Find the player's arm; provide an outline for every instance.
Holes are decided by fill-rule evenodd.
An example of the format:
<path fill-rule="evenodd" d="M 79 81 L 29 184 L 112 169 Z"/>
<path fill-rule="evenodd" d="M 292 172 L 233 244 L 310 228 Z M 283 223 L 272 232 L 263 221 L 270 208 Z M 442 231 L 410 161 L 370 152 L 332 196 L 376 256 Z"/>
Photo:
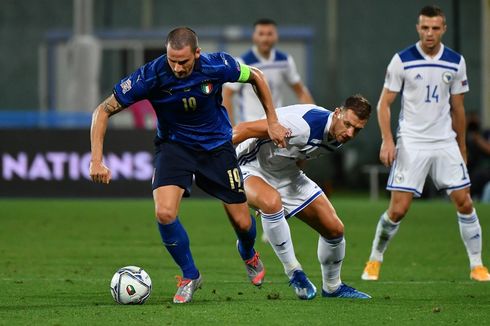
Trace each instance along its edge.
<path fill-rule="evenodd" d="M 103 144 L 105 133 L 107 129 L 109 117 L 123 110 L 124 108 L 116 99 L 114 95 L 111 95 L 96 108 L 92 116 L 91 131 L 90 130 L 91 148 L 91 158 L 89 170 L 89 173 L 92 180 L 97 183 L 109 183 L 111 178 L 111 171 L 103 164 Z"/>
<path fill-rule="evenodd" d="M 232 125 L 233 127 L 235 124 L 233 110 L 233 97 L 235 92 L 231 87 L 223 86 L 222 94 L 223 100 L 222 104 L 226 109 L 228 113 L 229 118 Z"/>
<path fill-rule="evenodd" d="M 233 128 L 233 132 L 232 141 L 235 145 L 240 143 L 250 138 L 260 138 L 265 139 L 269 138 L 268 129 L 268 124 L 266 119 L 261 119 L 263 120 L 259 120 L 253 121 L 240 123 Z"/>
<path fill-rule="evenodd" d="M 460 94 L 453 94 L 450 99 L 451 107 L 452 127 L 456 134 L 456 140 L 461 153 L 464 159 L 465 163 L 467 162 L 466 141 L 466 121 L 464 105 L 464 93 Z"/>
<path fill-rule="evenodd" d="M 386 166 L 391 166 L 394 160 L 395 156 L 395 145 L 393 136 L 391 128 L 391 106 L 395 99 L 398 93 L 391 91 L 387 88 L 383 88 L 378 104 L 377 109 L 377 113 L 378 121 L 381 133 L 382 141 L 379 157 L 381 162 Z"/>
<path fill-rule="evenodd" d="M 289 130 L 282 126 L 278 121 L 277 115 L 273 106 L 271 93 L 265 77 L 261 71 L 257 68 L 243 65 L 241 67 L 249 70 L 249 77 L 246 81 L 253 85 L 254 89 L 264 109 L 267 118 L 268 128 L 268 132 L 270 139 L 280 147 L 286 147 L 286 139 L 289 135 Z"/>
<path fill-rule="evenodd" d="M 306 86 L 300 81 L 292 85 L 291 84 L 291 88 L 296 95 L 300 103 L 305 104 L 314 104 L 315 102 L 311 94 Z"/>

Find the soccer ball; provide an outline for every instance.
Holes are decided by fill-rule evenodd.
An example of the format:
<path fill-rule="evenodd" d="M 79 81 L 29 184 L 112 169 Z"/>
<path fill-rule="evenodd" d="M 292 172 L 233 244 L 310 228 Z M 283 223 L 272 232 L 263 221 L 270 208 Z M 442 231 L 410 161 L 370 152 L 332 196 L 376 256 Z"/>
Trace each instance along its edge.
<path fill-rule="evenodd" d="M 117 303 L 122 304 L 143 304 L 151 294 L 152 284 L 150 277 L 146 271 L 139 267 L 135 266 L 127 266 L 119 269 L 112 278 L 110 286 L 112 296 Z"/>

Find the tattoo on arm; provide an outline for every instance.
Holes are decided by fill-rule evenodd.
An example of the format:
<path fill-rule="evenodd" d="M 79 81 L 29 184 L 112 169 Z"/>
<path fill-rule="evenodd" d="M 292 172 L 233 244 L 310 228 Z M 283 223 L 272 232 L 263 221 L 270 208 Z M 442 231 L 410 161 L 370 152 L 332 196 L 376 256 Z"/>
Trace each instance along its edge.
<path fill-rule="evenodd" d="M 126 107 L 124 107 L 118 102 L 114 96 L 115 95 L 110 95 L 102 104 L 102 106 L 105 112 L 107 112 L 110 116 L 115 114 L 123 110 Z"/>

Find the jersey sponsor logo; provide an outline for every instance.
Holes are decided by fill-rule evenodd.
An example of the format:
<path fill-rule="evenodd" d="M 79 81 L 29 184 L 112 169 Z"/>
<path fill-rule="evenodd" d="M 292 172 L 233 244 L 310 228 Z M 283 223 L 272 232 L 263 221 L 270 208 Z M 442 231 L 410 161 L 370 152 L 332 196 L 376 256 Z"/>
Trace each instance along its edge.
<path fill-rule="evenodd" d="M 213 84 L 209 82 L 205 82 L 201 84 L 201 91 L 205 94 L 209 94 L 211 93 L 213 88 Z"/>
<path fill-rule="evenodd" d="M 417 74 L 414 79 L 417 80 L 423 80 L 423 77 L 419 74 Z"/>
<path fill-rule="evenodd" d="M 444 83 L 448 84 L 453 80 L 454 76 L 452 72 L 446 71 L 442 74 L 442 79 Z"/>
<path fill-rule="evenodd" d="M 121 83 L 120 85 L 122 89 L 122 93 L 125 94 L 129 91 L 130 91 L 132 87 L 132 83 L 130 79 L 127 79 L 127 80 Z"/>

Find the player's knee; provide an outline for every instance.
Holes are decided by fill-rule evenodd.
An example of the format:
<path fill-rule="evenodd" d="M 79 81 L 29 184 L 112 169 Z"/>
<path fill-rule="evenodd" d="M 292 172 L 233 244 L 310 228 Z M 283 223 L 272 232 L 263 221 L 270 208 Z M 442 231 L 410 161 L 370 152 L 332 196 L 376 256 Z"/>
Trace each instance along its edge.
<path fill-rule="evenodd" d="M 340 222 L 341 223 L 337 223 L 334 227 L 329 230 L 329 238 L 332 239 L 339 238 L 343 236 L 344 234 L 344 225 Z"/>
<path fill-rule="evenodd" d="M 465 214 L 471 214 L 473 210 L 473 203 L 471 198 L 468 194 L 468 196 L 465 196 L 463 200 L 459 201 L 456 202 L 457 210 L 459 212 Z"/>
<path fill-rule="evenodd" d="M 277 212 L 281 210 L 282 208 L 282 202 L 280 197 L 278 193 L 274 193 L 273 195 L 265 196 L 261 199 L 261 207 L 259 207 L 261 211 L 267 214 L 272 214 Z"/>
<path fill-rule="evenodd" d="M 176 214 L 175 210 L 168 207 L 162 206 L 157 206 L 155 210 L 156 219 L 157 219 L 159 223 L 164 224 L 168 224 L 173 222 L 176 218 Z"/>

